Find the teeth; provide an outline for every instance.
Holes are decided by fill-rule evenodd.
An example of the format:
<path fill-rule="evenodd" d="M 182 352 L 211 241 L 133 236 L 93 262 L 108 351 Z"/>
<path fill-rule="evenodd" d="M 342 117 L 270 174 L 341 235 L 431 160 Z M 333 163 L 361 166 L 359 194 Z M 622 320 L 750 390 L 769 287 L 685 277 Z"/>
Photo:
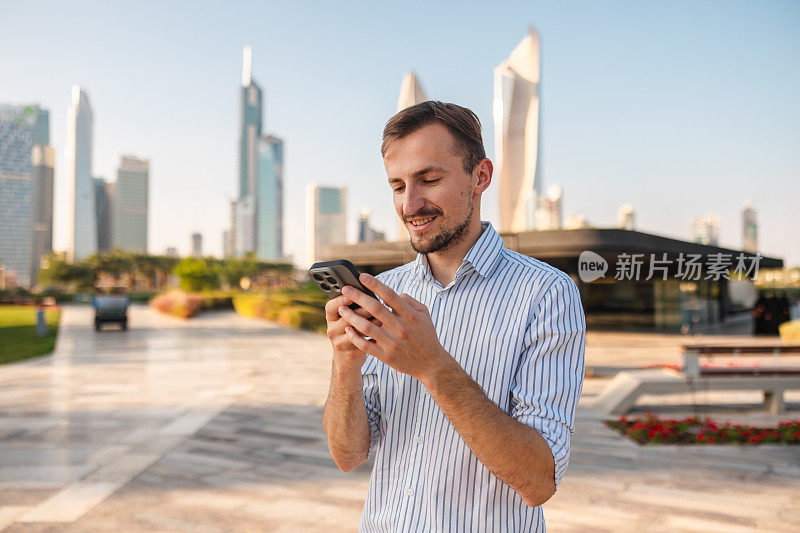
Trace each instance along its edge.
<path fill-rule="evenodd" d="M 429 222 L 434 218 L 436 217 L 431 217 L 429 218 L 415 221 L 411 221 L 412 225 L 417 226 L 423 225 Z"/>

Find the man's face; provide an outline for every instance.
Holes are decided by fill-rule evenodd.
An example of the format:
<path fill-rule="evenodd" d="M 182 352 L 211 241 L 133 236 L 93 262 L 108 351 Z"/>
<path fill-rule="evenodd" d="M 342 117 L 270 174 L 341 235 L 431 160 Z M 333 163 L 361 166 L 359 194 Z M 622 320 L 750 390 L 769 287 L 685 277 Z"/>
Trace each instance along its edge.
<path fill-rule="evenodd" d="M 446 127 L 435 122 L 389 144 L 384 157 L 384 163 L 392 190 L 395 208 L 409 232 L 413 249 L 419 253 L 432 253 L 456 244 L 464 238 L 473 217 L 473 195 L 475 191 L 473 176 L 464 171 L 462 155 L 455 150 L 453 137 Z"/>

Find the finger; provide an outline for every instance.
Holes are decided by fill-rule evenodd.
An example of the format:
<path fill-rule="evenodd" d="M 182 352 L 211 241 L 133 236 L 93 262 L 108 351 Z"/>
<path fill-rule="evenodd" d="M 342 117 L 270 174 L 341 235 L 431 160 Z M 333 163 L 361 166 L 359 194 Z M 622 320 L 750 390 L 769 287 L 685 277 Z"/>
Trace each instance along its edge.
<path fill-rule="evenodd" d="M 389 324 L 394 317 L 389 309 L 376 299 L 351 286 L 346 286 L 342 288 L 349 298 L 350 298 L 371 315 L 379 319 L 385 324 Z"/>
<path fill-rule="evenodd" d="M 379 327 L 383 324 L 376 317 L 374 317 L 367 311 L 360 307 L 352 311 L 365 318 L 374 324 Z"/>
<path fill-rule="evenodd" d="M 385 304 L 392 308 L 392 311 L 399 314 L 403 314 L 403 310 L 407 311 L 410 306 L 402 299 L 390 288 L 381 282 L 376 278 L 366 273 L 362 273 L 359 278 L 360 281 L 382 299 Z"/>
<path fill-rule="evenodd" d="M 338 308 L 343 305 L 348 305 L 353 302 L 349 298 L 344 295 L 340 295 L 328 301 L 325 306 L 325 310 L 326 320 L 330 322 L 337 320 L 341 317 L 338 312 Z"/>
<path fill-rule="evenodd" d="M 403 292 L 400 296 L 409 306 L 416 310 L 421 312 L 425 312 L 428 310 L 426 306 L 409 295 Z"/>
<path fill-rule="evenodd" d="M 339 311 L 343 318 L 353 327 L 366 336 L 372 337 L 374 339 L 378 336 L 383 334 L 378 326 L 346 307 L 341 307 Z"/>
<path fill-rule="evenodd" d="M 347 336 L 349 341 L 361 351 L 374 355 L 377 350 L 377 343 L 373 340 L 368 340 L 359 335 L 353 327 L 349 326 L 345 328 L 345 333 Z"/>

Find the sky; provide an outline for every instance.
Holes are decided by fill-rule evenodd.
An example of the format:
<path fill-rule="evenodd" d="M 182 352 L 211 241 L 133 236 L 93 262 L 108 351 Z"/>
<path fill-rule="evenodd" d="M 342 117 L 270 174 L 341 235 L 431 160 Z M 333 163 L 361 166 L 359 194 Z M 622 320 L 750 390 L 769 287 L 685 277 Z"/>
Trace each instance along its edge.
<path fill-rule="evenodd" d="M 596 227 L 616 227 L 618 206 L 633 203 L 639 230 L 688 240 L 691 219 L 712 212 L 720 216 L 720 245 L 739 249 L 742 245 L 741 208 L 749 199 L 758 212 L 761 253 L 783 258 L 789 267 L 800 262 L 800 1 L 724 2 L 342 2 L 24 2 L 0 0 L 0 104 L 40 104 L 51 112 L 51 143 L 56 149 L 55 249 L 66 248 L 66 179 L 64 151 L 70 87 L 78 83 L 89 95 L 94 113 L 94 174 L 115 180 L 120 154 L 131 154 L 150 159 L 150 253 L 163 253 L 170 245 L 187 255 L 195 230 L 203 235 L 205 253 L 219 255 L 238 176 L 238 105 L 243 45 L 253 47 L 253 75 L 265 92 L 265 131 L 285 139 L 285 248 L 298 264 L 304 265 L 305 186 L 310 182 L 348 187 L 348 241 L 355 241 L 357 216 L 363 207 L 372 208 L 372 225 L 394 236 L 396 216 L 379 150 L 382 127 L 395 111 L 403 72 L 414 70 L 429 98 L 466 105 L 480 116 L 488 157 L 494 157 L 493 70 L 534 26 L 542 42 L 542 175 L 544 186 L 562 186 L 564 214 L 581 213 Z M 498 226 L 497 181 L 482 198 L 482 217 Z"/>

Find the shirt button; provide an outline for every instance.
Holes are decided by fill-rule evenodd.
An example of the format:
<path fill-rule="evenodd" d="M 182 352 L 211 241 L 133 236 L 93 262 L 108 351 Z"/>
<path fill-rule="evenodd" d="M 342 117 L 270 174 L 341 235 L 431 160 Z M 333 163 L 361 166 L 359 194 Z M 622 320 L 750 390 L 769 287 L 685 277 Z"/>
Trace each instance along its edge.
<path fill-rule="evenodd" d="M 407 495 L 409 496 L 413 496 L 414 492 L 413 489 L 409 488 L 407 490 Z"/>
<path fill-rule="evenodd" d="M 424 439 L 420 436 L 418 436 L 416 437 L 416 441 L 418 444 L 422 444 L 423 440 Z"/>

